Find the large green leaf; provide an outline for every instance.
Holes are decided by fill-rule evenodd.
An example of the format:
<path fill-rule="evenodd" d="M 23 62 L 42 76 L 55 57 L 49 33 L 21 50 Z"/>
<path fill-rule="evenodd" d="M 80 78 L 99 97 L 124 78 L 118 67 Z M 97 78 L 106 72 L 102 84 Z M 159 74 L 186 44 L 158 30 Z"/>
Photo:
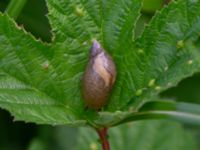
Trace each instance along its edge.
<path fill-rule="evenodd" d="M 113 105 L 116 101 L 116 103 L 122 100 L 124 104 L 130 100 L 130 96 L 127 92 L 121 93 L 120 91 L 128 89 L 130 85 L 124 84 L 124 86 L 120 86 L 125 82 L 122 79 L 128 74 L 124 73 L 124 68 L 121 67 L 121 64 L 123 57 L 121 56 L 126 55 L 125 51 L 128 51 L 131 46 L 134 25 L 137 19 L 141 5 L 141 1 L 134 0 L 116 1 L 103 1 L 99 2 L 83 1 L 83 2 L 79 0 L 66 2 L 61 0 L 49 0 L 47 2 L 49 9 L 49 18 L 53 28 L 56 34 L 55 37 L 55 41 L 57 45 L 54 45 L 55 51 L 60 51 L 56 53 L 59 54 L 55 61 L 60 65 L 62 61 L 62 65 L 63 69 L 60 70 L 63 75 L 68 77 L 69 75 L 67 68 L 71 67 L 77 72 L 83 71 L 85 59 L 88 57 L 88 50 L 91 45 L 91 41 L 94 37 L 101 41 L 105 48 L 113 55 L 117 65 L 118 71 L 118 78 L 116 87 L 112 97 L 113 102 L 111 106 L 116 106 L 113 110 L 120 109 L 120 105 Z M 76 88 L 71 90 L 76 93 L 80 93 L 79 89 Z M 82 13 L 80 16 L 79 12 L 77 15 L 77 9 Z M 76 76 L 73 73 L 71 76 L 72 77 Z M 77 86 L 77 82 L 72 85 Z M 90 15 L 94 12 L 94 16 Z M 78 101 L 81 97 L 77 97 Z M 73 63 L 72 66 L 69 62 Z M 73 59 L 72 61 L 68 59 Z M 67 59 L 70 61 L 66 61 Z"/>
<path fill-rule="evenodd" d="M 141 122 L 137 122 L 125 124 L 118 127 L 112 128 L 109 131 L 109 135 L 108 139 L 109 139 L 111 145 L 111 149 L 116 150 L 120 150 L 124 149 L 129 150 L 169 150 L 167 149 L 176 150 L 194 150 L 196 149 L 195 144 L 190 134 L 183 129 L 180 124 L 174 123 L 175 122 L 159 121 L 139 121 Z M 99 139 L 97 135 L 92 129 L 88 128 L 81 128 L 80 131 L 80 135 L 78 136 L 78 140 L 77 147 L 74 149 L 81 150 L 89 150 L 87 149 L 96 150 L 100 150 L 100 144 L 97 139 Z"/>
<path fill-rule="evenodd" d="M 19 28 L 8 16 L 0 14 L 0 69 L 1 73 L 0 80 L 0 107 L 7 109 L 19 120 L 31 121 L 36 123 L 59 124 L 83 124 L 88 123 L 94 125 L 94 120 L 100 121 L 102 113 L 99 113 L 100 117 L 93 110 L 85 111 L 84 104 L 81 94 L 81 77 L 88 59 L 88 52 L 91 45 L 91 40 L 96 38 L 113 57 L 116 63 L 118 72 L 116 84 L 109 102 L 104 111 L 115 112 L 114 116 L 121 115 L 117 120 L 126 118 L 118 110 L 125 111 L 131 114 L 136 111 L 145 101 L 153 99 L 152 96 L 157 94 L 161 91 L 175 85 L 179 81 L 183 78 L 191 75 L 200 70 L 200 47 L 199 43 L 200 17 L 200 0 L 181 0 L 172 3 L 155 16 L 140 38 L 136 39 L 133 38 L 134 27 L 138 17 L 141 6 L 141 1 L 135 0 L 114 1 L 116 0 L 107 1 L 77 0 L 73 1 L 55 0 L 47 0 L 47 4 L 49 11 L 48 15 L 54 36 L 52 43 L 46 44 L 36 40 L 29 34 Z"/>
<path fill-rule="evenodd" d="M 0 40 L 1 44 L 0 51 L 0 65 L 1 69 L 0 76 L 0 107 L 7 109 L 14 115 L 16 119 L 39 123 L 58 124 L 72 123 L 72 122 L 76 121 L 76 113 L 74 113 L 73 109 L 66 105 L 62 101 L 62 96 L 64 91 L 60 90 L 58 82 L 57 76 L 53 68 L 53 66 L 49 66 L 50 52 L 49 48 L 45 45 L 38 41 L 34 41 L 36 40 L 28 34 L 16 28 L 16 26 L 7 16 L 3 16 L 0 13 Z"/>
<path fill-rule="evenodd" d="M 200 1 L 180 0 L 166 7 L 160 12 L 156 13 L 153 19 L 149 25 L 145 30 L 141 36 L 141 37 L 137 39 L 135 43 L 135 47 L 129 53 L 124 60 L 127 60 L 127 64 L 124 65 L 129 72 L 131 80 L 127 84 L 132 84 L 134 88 L 129 88 L 134 90 L 130 90 L 133 96 L 131 102 L 134 107 L 141 103 L 141 101 L 146 100 L 150 100 L 151 95 L 159 92 L 177 84 L 180 79 L 187 77 L 200 70 L 200 58 L 199 36 L 200 12 L 198 8 L 200 7 Z"/>

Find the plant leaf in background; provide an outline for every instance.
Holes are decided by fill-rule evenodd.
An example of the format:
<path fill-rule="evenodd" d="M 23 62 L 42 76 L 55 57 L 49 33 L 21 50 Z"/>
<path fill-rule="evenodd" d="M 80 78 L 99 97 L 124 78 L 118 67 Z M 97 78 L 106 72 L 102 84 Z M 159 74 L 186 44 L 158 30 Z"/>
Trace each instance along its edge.
<path fill-rule="evenodd" d="M 177 123 L 164 121 L 141 121 L 139 122 L 129 123 L 127 124 L 112 128 L 109 131 L 109 138 L 111 146 L 111 149 L 116 150 L 120 150 L 124 149 L 131 150 L 129 149 L 140 150 L 166 150 L 170 149 L 175 150 L 196 150 L 196 146 L 193 140 L 191 135 L 181 127 L 181 125 Z M 97 140 L 98 138 L 97 134 L 90 128 L 82 128 L 79 130 L 80 134 L 78 137 L 78 141 L 77 146 L 75 149 L 80 150 L 101 150 L 100 145 Z"/>
<path fill-rule="evenodd" d="M 170 89 L 165 91 L 162 93 L 161 94 L 162 97 L 169 97 L 174 99 L 178 101 L 190 102 L 195 103 L 199 103 L 200 101 L 200 95 L 199 91 L 200 87 L 200 74 L 196 74 L 192 77 L 190 77 L 182 81 L 178 84 L 178 86 L 171 88 Z M 188 90 L 189 89 L 191 90 Z"/>
<path fill-rule="evenodd" d="M 149 121 L 143 121 L 130 123 L 111 128 L 108 133 L 109 133 L 109 140 L 111 145 L 111 149 L 116 150 L 120 150 L 124 149 L 131 150 L 131 149 L 138 150 L 166 150 L 170 149 L 175 150 L 197 150 L 197 141 L 195 142 L 194 138 L 190 132 L 182 127 L 183 126 L 178 123 L 160 120 L 158 121 L 153 120 Z M 90 128 L 83 127 L 79 128 L 72 128 L 65 126 L 58 126 L 56 127 L 50 127 L 42 128 L 41 133 L 31 141 L 29 146 L 29 150 L 36 150 L 40 148 L 44 150 L 53 150 L 55 149 L 64 150 L 68 149 L 73 150 L 99 150 L 101 149 L 97 133 L 94 132 L 94 129 Z"/>
<path fill-rule="evenodd" d="M 47 0 L 47 4 L 49 12 L 49 18 L 54 36 L 52 43 L 46 44 L 36 40 L 29 34 L 22 30 L 6 15 L 0 14 L 0 107 L 8 110 L 14 115 L 17 120 L 21 120 L 38 123 L 49 124 L 68 124 L 81 125 L 93 122 L 98 117 L 95 112 L 90 111 L 86 112 L 81 94 L 81 77 L 88 59 L 88 52 L 91 45 L 91 40 L 95 38 L 101 42 L 104 47 L 113 57 L 116 63 L 118 72 L 117 81 L 108 105 L 103 111 L 115 112 L 116 110 L 126 111 L 131 108 L 131 113 L 136 111 L 145 101 L 153 99 L 153 96 L 166 89 L 177 84 L 177 82 L 186 77 L 200 70 L 199 32 L 200 28 L 200 0 L 183 0 L 175 1 L 161 11 L 157 13 L 149 25 L 138 39 L 134 39 L 133 35 L 134 29 L 141 7 L 141 1 L 135 0 L 113 1 L 106 1 L 102 0 L 102 4 L 95 1 L 86 0 L 82 1 L 78 0 L 73 1 L 53 0 Z"/>

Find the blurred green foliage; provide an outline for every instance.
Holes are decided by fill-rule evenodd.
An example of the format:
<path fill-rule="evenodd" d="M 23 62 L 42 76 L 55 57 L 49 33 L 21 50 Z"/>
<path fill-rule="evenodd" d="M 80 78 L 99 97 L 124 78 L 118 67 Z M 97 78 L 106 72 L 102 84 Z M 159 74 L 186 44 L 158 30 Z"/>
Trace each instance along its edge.
<path fill-rule="evenodd" d="M 162 93 L 161 96 L 165 97 L 169 97 L 179 101 L 191 102 L 195 103 L 199 103 L 200 101 L 200 74 L 196 74 L 186 79 L 181 82 L 180 82 L 178 86 L 170 89 Z"/>
<path fill-rule="evenodd" d="M 38 38 L 40 38 L 44 41 L 50 42 L 51 39 L 50 26 L 48 22 L 48 20 L 46 16 L 47 12 L 47 7 L 46 9 L 45 1 L 43 0 L 28 0 L 22 12 L 18 18 L 17 21 L 18 23 L 23 25 L 25 28 L 25 29 L 29 31 Z"/>
<path fill-rule="evenodd" d="M 83 134 L 95 134 L 90 129 L 86 129 L 82 128 L 80 129 L 61 126 L 54 127 L 50 126 L 30 124 L 31 123 L 18 122 L 14 122 L 12 118 L 9 113 L 3 110 L 0 110 L 0 150 L 70 150 L 74 148 L 74 145 L 78 143 L 81 144 L 81 137 L 84 140 Z M 28 1 L 19 17 L 18 17 L 17 21 L 19 25 L 23 25 L 27 31 L 32 33 L 35 37 L 40 38 L 44 41 L 49 42 L 51 41 L 51 37 L 50 26 L 47 17 L 46 18 L 47 10 L 45 3 L 45 0 L 28 0 Z M 162 97 L 169 97 L 179 101 L 184 101 L 196 103 L 200 103 L 200 74 L 196 74 L 192 77 L 188 78 L 184 80 L 175 87 L 170 89 L 166 91 L 161 94 Z M 155 10 L 160 9 L 163 5 L 163 0 L 145 0 L 143 9 L 143 13 L 137 25 L 137 29 L 136 34 L 137 36 L 143 31 L 145 24 L 149 22 Z M 194 138 L 198 140 L 200 137 L 200 131 L 199 127 L 184 126 L 186 130 L 190 131 Z M 10 0 L 4 0 L 0 2 L 0 11 L 4 11 Z M 92 148 L 89 144 L 91 150 L 95 150 L 95 144 Z M 97 135 L 90 135 L 96 139 L 97 139 Z M 114 135 L 113 139 L 121 135 Z M 199 148 L 200 147 L 200 143 L 196 142 Z M 77 148 L 82 146 L 81 145 L 77 145 Z M 175 128 L 180 125 L 175 125 L 174 128 Z M 144 134 L 148 134 L 148 131 Z M 158 124 L 154 122 L 153 124 Z M 190 140 L 192 139 L 190 136 Z"/>
<path fill-rule="evenodd" d="M 111 150 L 195 150 L 195 143 L 192 138 L 190 133 L 184 130 L 181 125 L 175 122 L 172 122 L 160 120 L 153 120 L 149 121 L 145 120 L 145 121 L 134 122 L 121 125 L 110 129 L 109 132 L 109 138 L 111 146 Z M 100 150 L 101 149 L 99 144 L 97 140 L 94 139 L 98 139 L 97 135 L 89 128 L 82 128 L 78 131 L 80 132 L 78 138 L 78 144 L 76 144 L 75 150 L 89 150 L 87 149 L 96 150 Z"/>

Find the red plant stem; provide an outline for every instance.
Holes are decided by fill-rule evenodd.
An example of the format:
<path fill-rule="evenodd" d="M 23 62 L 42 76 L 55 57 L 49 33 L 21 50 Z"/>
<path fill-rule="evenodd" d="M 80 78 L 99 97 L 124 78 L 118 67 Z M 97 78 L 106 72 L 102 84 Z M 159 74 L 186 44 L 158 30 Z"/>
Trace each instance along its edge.
<path fill-rule="evenodd" d="M 110 147 L 109 142 L 107 138 L 107 132 L 108 128 L 103 128 L 101 129 L 96 129 L 97 132 L 100 138 L 101 143 L 102 147 L 102 150 L 110 150 Z"/>

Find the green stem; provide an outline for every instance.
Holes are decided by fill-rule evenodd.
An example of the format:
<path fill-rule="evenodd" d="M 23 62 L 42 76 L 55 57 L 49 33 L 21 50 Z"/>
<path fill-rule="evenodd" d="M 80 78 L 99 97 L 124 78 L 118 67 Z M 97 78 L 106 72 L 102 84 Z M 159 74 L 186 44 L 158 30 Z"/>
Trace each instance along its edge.
<path fill-rule="evenodd" d="M 16 20 L 24 6 L 27 1 L 28 0 L 11 0 L 7 8 L 6 7 L 6 11 L 5 11 L 8 15 Z"/>

